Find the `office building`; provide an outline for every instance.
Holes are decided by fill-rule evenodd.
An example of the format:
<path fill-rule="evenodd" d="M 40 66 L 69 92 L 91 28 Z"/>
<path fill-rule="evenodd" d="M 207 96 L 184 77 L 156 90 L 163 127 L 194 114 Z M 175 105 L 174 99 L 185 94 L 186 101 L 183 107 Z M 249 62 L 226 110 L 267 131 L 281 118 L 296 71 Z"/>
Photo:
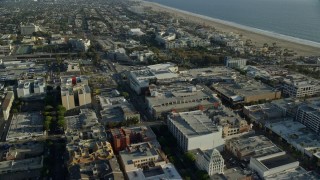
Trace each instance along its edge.
<path fill-rule="evenodd" d="M 297 111 L 296 118 L 296 120 L 307 126 L 308 128 L 312 129 L 315 133 L 320 134 L 320 100 L 318 99 L 319 100 L 309 101 L 310 102 L 299 106 L 299 107 Z"/>
<path fill-rule="evenodd" d="M 214 149 L 205 150 L 197 149 L 195 152 L 195 161 L 196 165 L 199 169 L 207 171 L 208 175 L 210 176 L 216 174 L 223 174 L 224 170 L 224 160 L 218 150 Z"/>
<path fill-rule="evenodd" d="M 294 75 L 287 75 L 283 81 L 283 85 L 282 90 L 283 88 L 283 94 L 293 98 L 303 98 L 308 97 L 319 94 L 320 92 L 320 83 L 318 80 L 298 74 L 294 74 Z"/>
<path fill-rule="evenodd" d="M 209 117 L 199 110 L 195 111 L 175 113 L 174 112 L 168 115 L 167 122 L 169 129 L 173 135 L 177 140 L 179 145 L 183 151 L 193 150 L 198 148 L 203 149 L 210 149 L 217 148 L 220 152 L 224 147 L 224 140 L 222 137 L 222 126 L 216 126 Z"/>

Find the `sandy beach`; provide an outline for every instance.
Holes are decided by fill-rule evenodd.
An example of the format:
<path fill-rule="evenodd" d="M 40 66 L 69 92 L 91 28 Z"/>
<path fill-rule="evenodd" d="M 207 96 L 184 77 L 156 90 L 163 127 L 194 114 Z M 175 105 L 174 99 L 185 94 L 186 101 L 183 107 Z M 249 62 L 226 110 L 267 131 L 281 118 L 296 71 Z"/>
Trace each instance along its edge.
<path fill-rule="evenodd" d="M 286 48 L 295 51 L 298 55 L 303 56 L 320 56 L 320 43 L 313 42 L 305 40 L 295 38 L 261 30 L 248 27 L 233 23 L 200 15 L 180 10 L 162 5 L 152 2 L 142 1 L 142 6 L 151 7 L 155 11 L 161 11 L 171 13 L 174 17 L 178 17 L 207 26 L 211 26 L 220 31 L 225 32 L 232 32 L 237 33 L 242 35 L 242 40 L 251 39 L 252 42 L 261 47 L 265 42 L 272 46 L 272 43 L 276 43 L 276 44 L 284 49 Z"/>

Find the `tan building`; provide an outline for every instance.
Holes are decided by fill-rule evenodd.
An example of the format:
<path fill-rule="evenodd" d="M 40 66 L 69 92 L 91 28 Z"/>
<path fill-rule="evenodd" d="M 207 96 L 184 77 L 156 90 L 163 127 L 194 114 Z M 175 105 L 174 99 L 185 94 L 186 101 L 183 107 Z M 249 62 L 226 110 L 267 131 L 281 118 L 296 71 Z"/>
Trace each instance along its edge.
<path fill-rule="evenodd" d="M 2 104 L 2 109 L 4 120 L 8 120 L 10 113 L 10 109 L 11 111 L 12 104 L 14 100 L 14 96 L 13 92 L 8 92 Z"/>
<path fill-rule="evenodd" d="M 88 85 L 77 85 L 79 86 L 75 86 L 71 87 L 72 86 L 62 87 L 61 89 L 61 93 L 62 105 L 68 110 L 78 107 L 84 106 L 89 104 L 92 102 L 91 95 L 91 91 Z"/>
<path fill-rule="evenodd" d="M 125 149 L 127 150 L 121 151 L 119 153 L 122 165 L 125 171 L 127 172 L 136 170 L 140 168 L 144 169 L 145 168 L 158 166 L 165 165 L 166 163 L 166 157 L 164 153 L 162 153 L 160 149 L 154 147 L 148 142 L 143 142 L 145 143 L 132 144 Z"/>
<path fill-rule="evenodd" d="M 109 142 L 105 141 L 106 142 L 101 141 L 89 140 L 82 140 L 79 142 L 83 145 L 80 148 L 80 145 L 77 149 L 69 151 L 70 157 L 70 164 L 72 165 L 77 164 L 88 163 L 99 159 L 100 160 L 106 160 L 110 159 L 114 157 L 114 155 L 111 144 Z"/>
<path fill-rule="evenodd" d="M 219 96 L 230 103 L 234 105 L 239 104 L 245 104 L 254 102 L 272 100 L 281 98 L 281 91 L 278 90 L 261 83 L 252 79 L 244 77 L 240 77 L 240 79 L 235 82 L 226 84 L 216 84 L 212 86 L 216 91 Z"/>
<path fill-rule="evenodd" d="M 223 127 L 222 131 L 223 133 L 222 134 L 223 138 L 233 138 L 236 136 L 240 136 L 248 132 L 252 129 L 252 125 L 247 123 L 247 121 L 243 119 L 228 108 L 221 106 L 223 108 L 219 109 L 214 109 L 209 110 L 209 115 L 216 124 L 218 124 Z"/>
<path fill-rule="evenodd" d="M 224 138 L 227 137 L 242 133 L 247 132 L 250 130 L 251 130 L 251 125 L 250 125 L 244 120 L 235 119 L 231 120 L 228 120 L 222 124 L 223 128 L 223 136 Z"/>

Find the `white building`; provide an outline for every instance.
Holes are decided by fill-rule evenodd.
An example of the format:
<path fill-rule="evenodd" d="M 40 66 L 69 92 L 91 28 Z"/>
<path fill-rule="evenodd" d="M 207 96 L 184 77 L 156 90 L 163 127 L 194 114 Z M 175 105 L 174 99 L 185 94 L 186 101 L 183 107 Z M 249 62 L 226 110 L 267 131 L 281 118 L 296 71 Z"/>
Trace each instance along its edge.
<path fill-rule="evenodd" d="M 248 59 L 234 59 L 230 58 L 229 60 L 229 58 L 225 60 L 225 66 L 228 67 L 233 68 L 237 68 L 246 66 L 247 60 Z"/>
<path fill-rule="evenodd" d="M 196 157 L 196 165 L 199 169 L 207 171 L 209 176 L 216 174 L 223 174 L 224 166 L 224 160 L 218 150 L 214 149 L 206 150 L 202 151 L 201 149 L 197 149 L 196 152 L 195 159 Z"/>
<path fill-rule="evenodd" d="M 158 80 L 162 80 L 175 78 L 178 77 L 177 70 L 178 72 L 178 68 L 175 64 L 169 63 L 165 63 L 167 64 L 158 64 L 146 67 L 145 69 L 141 70 L 131 71 L 129 75 L 130 87 L 138 94 L 139 94 L 148 88 L 150 84 L 154 83 Z"/>
<path fill-rule="evenodd" d="M 312 96 L 320 93 L 320 82 L 317 80 L 301 75 L 293 75 L 285 77 L 287 78 L 283 80 L 283 93 L 291 97 L 297 98 L 301 98 L 309 96 Z"/>
<path fill-rule="evenodd" d="M 175 137 L 177 139 L 178 143 L 182 150 L 187 151 L 196 149 L 200 148 L 201 149 L 210 149 L 217 148 L 220 152 L 224 147 L 224 140 L 222 137 L 222 127 L 215 125 L 208 116 L 203 113 L 203 112 L 199 110 L 195 111 L 176 113 L 171 113 L 168 117 L 167 121 L 168 127 L 171 132 Z"/>
<path fill-rule="evenodd" d="M 28 24 L 30 25 L 21 25 L 20 29 L 21 31 L 21 35 L 32 35 L 32 33 L 39 31 L 40 31 L 40 30 L 39 26 L 37 26 L 33 24 Z"/>
<path fill-rule="evenodd" d="M 257 158 L 251 158 L 250 161 L 249 167 L 253 170 L 258 173 L 258 174 L 261 178 L 265 178 L 266 176 L 270 176 L 287 170 L 292 169 L 299 167 L 299 161 L 296 160 L 291 157 L 284 152 L 281 152 L 273 154 Z"/>
<path fill-rule="evenodd" d="M 319 134 L 320 132 L 320 102 L 312 104 L 307 104 L 303 105 L 298 108 L 296 116 L 296 120 L 300 122 L 305 125 L 311 129 L 315 132 Z"/>
<path fill-rule="evenodd" d="M 45 93 L 45 89 L 46 85 L 44 78 L 40 78 L 42 77 L 32 80 L 28 80 L 24 81 L 22 80 L 18 82 L 17 93 L 18 98 L 25 97 L 32 95 L 40 94 Z"/>
<path fill-rule="evenodd" d="M 140 36 L 145 34 L 140 30 L 142 29 L 139 28 L 133 28 L 135 29 L 130 29 L 129 31 L 129 35 L 134 36 Z"/>

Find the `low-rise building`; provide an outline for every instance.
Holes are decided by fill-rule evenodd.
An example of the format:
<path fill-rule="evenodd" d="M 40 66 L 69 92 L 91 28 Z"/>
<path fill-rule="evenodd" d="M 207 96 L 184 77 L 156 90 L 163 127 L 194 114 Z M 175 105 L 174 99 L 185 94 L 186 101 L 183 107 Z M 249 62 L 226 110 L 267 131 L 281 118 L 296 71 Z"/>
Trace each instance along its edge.
<path fill-rule="evenodd" d="M 35 112 L 31 113 L 23 113 L 15 114 L 12 118 L 6 138 L 6 142 L 7 141 L 11 142 L 23 139 L 30 139 L 35 137 L 42 136 L 44 135 L 43 124 L 43 117 L 40 112 Z"/>
<path fill-rule="evenodd" d="M 142 169 L 150 167 L 160 166 L 166 164 L 166 157 L 164 153 L 159 149 L 155 147 L 152 146 L 151 143 L 147 142 L 143 142 L 143 143 L 132 144 L 128 146 L 125 150 L 119 152 L 120 160 L 121 158 L 121 163 L 123 167 L 126 172 L 134 171 L 140 168 Z"/>
<path fill-rule="evenodd" d="M 89 140 L 80 140 L 78 146 L 75 146 L 72 148 L 67 149 L 70 157 L 69 164 L 73 165 L 78 164 L 89 163 L 93 161 L 98 159 L 101 160 L 107 160 L 113 158 L 114 156 L 111 144 L 109 142 L 105 141 L 105 142 L 97 140 L 91 139 L 87 139 Z"/>
<path fill-rule="evenodd" d="M 216 174 L 223 174 L 224 170 L 224 160 L 219 151 L 215 149 L 204 150 L 198 149 L 195 152 L 195 161 L 196 165 L 199 169 L 207 171 L 208 175 L 210 176 Z"/>
<path fill-rule="evenodd" d="M 26 25 L 21 25 L 20 27 L 21 35 L 31 35 L 35 32 L 40 31 L 40 27 L 35 25 L 36 24 L 30 24 Z"/>
<path fill-rule="evenodd" d="M 233 105 L 250 103 L 254 102 L 271 100 L 278 99 L 281 97 L 281 91 L 278 90 L 261 83 L 252 79 L 240 76 L 236 81 L 232 83 L 217 83 L 212 86 L 215 90 L 219 96 L 228 102 Z"/>
<path fill-rule="evenodd" d="M 220 152 L 224 147 L 224 140 L 222 137 L 222 127 L 215 125 L 209 117 L 199 110 L 195 111 L 176 113 L 171 113 L 167 118 L 167 123 L 169 129 L 173 135 L 177 140 L 179 145 L 183 151 L 193 150 L 198 148 L 203 149 L 210 149 L 217 148 Z"/>
<path fill-rule="evenodd" d="M 164 90 L 160 89 L 150 90 L 151 96 L 146 98 L 149 113 L 152 117 L 157 118 L 162 116 L 166 116 L 170 112 L 174 111 L 175 112 L 179 112 L 196 110 L 200 109 L 201 110 L 205 110 L 211 108 L 216 108 L 221 105 L 220 101 L 208 87 L 204 86 L 195 86 L 191 85 L 187 86 L 185 85 L 177 84 L 177 88 L 172 88 L 171 86 L 167 86 Z"/>
<path fill-rule="evenodd" d="M 150 127 L 144 126 L 139 126 L 137 127 L 132 127 L 115 129 L 111 129 L 110 131 L 114 150 L 117 152 L 123 150 L 132 143 L 148 142 L 152 143 L 152 145 L 159 148 L 160 146 L 161 145 L 157 145 L 156 136 Z"/>
<path fill-rule="evenodd" d="M 290 120 L 274 122 L 266 124 L 266 128 L 270 130 L 279 136 L 294 148 L 299 151 L 304 155 L 310 158 L 315 157 L 315 158 L 320 160 L 320 136 L 315 133 L 299 122 L 291 120 Z"/>
<path fill-rule="evenodd" d="M 146 170 L 140 169 L 139 169 L 135 171 L 131 171 L 126 173 L 128 179 L 131 180 L 146 180 L 163 179 L 167 179 L 182 180 L 182 178 L 178 172 L 175 168 L 173 164 L 169 163 L 163 165 L 150 168 Z"/>
<path fill-rule="evenodd" d="M 0 159 L 0 161 L 4 160 L 5 161 L 16 160 L 20 160 L 32 157 L 42 156 L 44 149 L 44 143 L 40 142 L 26 142 L 28 143 L 23 143 L 11 144 L 9 148 L 4 148 L 4 151 L 2 152 L 0 150 L 0 154 L 1 153 L 3 153 L 3 159 Z"/>
<path fill-rule="evenodd" d="M 249 132 L 252 128 L 252 124 L 248 124 L 247 121 L 243 119 L 228 108 L 224 107 L 225 106 L 220 106 L 220 107 L 216 109 L 212 109 L 208 110 L 209 114 L 209 117 L 212 117 L 212 120 L 217 124 L 218 124 L 223 127 L 223 138 L 227 138 L 225 139 L 231 138 L 242 135 Z"/>
<path fill-rule="evenodd" d="M 80 111 L 79 115 L 71 116 L 67 116 L 65 117 L 66 125 L 66 132 L 71 131 L 82 130 L 90 128 L 97 124 L 98 124 L 98 119 L 95 112 L 93 110 L 89 109 L 80 109 Z"/>
<path fill-rule="evenodd" d="M 165 63 L 167 64 L 162 64 L 152 65 L 145 68 L 141 70 L 131 71 L 128 78 L 130 83 L 130 87 L 138 94 L 140 94 L 148 89 L 150 84 L 154 84 L 159 80 L 166 80 L 176 78 L 178 77 L 177 70 L 178 72 L 178 68 L 175 64 L 171 63 Z"/>
<path fill-rule="evenodd" d="M 102 109 L 100 112 L 102 118 L 101 121 L 102 124 L 107 125 L 110 123 L 120 123 L 134 118 L 140 121 L 140 113 L 136 110 L 134 106 L 123 97 L 122 96 L 118 97 L 110 97 L 98 96 L 100 104 Z"/>
<path fill-rule="evenodd" d="M 75 165 L 69 167 L 68 170 L 70 175 L 70 179 L 109 179 L 120 180 L 124 179 L 124 176 L 122 172 L 116 159 L 117 158 L 111 158 L 113 159 L 105 160 L 96 160 L 91 162 L 79 164 L 75 164 Z"/>
<path fill-rule="evenodd" d="M 41 156 L 39 157 L 31 158 L 19 160 L 14 160 L 4 161 L 0 162 L 0 174 L 12 173 L 17 172 L 24 171 L 28 171 L 37 169 L 41 169 L 43 166 L 43 160 L 44 160 L 43 156 Z"/>
<path fill-rule="evenodd" d="M 238 138 L 231 139 L 227 141 L 226 142 L 226 149 L 239 159 L 249 161 L 251 157 L 259 157 L 271 154 L 277 153 L 282 151 L 281 149 L 276 146 L 273 142 L 266 137 L 262 135 L 258 136 L 246 137 L 245 136 Z"/>
<path fill-rule="evenodd" d="M 8 120 L 10 113 L 10 112 L 14 98 L 14 93 L 12 92 L 8 92 L 5 97 L 2 103 L 1 109 L 2 109 L 3 116 L 4 120 Z"/>
<path fill-rule="evenodd" d="M 299 161 L 296 160 L 291 157 L 284 152 L 281 152 L 273 154 L 256 158 L 251 158 L 250 161 L 249 167 L 259 174 L 259 176 L 264 179 L 265 177 L 273 175 L 287 170 L 292 169 L 299 167 Z"/>

